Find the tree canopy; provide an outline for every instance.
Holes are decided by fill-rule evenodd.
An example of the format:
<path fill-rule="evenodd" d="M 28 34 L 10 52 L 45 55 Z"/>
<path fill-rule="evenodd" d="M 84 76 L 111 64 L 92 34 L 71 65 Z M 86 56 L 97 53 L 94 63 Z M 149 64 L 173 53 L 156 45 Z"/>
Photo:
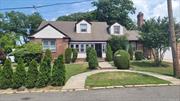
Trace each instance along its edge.
<path fill-rule="evenodd" d="M 76 21 L 84 19 L 88 21 L 104 21 L 108 23 L 108 24 L 112 24 L 116 22 L 120 23 L 121 24 L 127 28 L 130 29 L 130 28 L 134 28 L 135 25 L 131 18 L 130 19 L 129 14 L 134 14 L 136 9 L 135 8 L 133 3 L 132 0 L 99 0 L 92 2 L 92 5 L 97 8 L 94 11 L 81 13 L 76 13 L 66 16 L 62 16 L 57 19 L 59 21 Z"/>
<path fill-rule="evenodd" d="M 152 18 L 146 21 L 144 25 L 142 26 L 141 31 L 142 31 L 140 39 L 143 43 L 144 47 L 149 48 L 147 49 L 152 49 L 153 57 L 154 55 L 155 64 L 157 65 L 161 65 L 162 59 L 163 61 L 164 54 L 169 47 L 170 46 L 169 41 L 168 24 L 168 19 L 166 18 L 161 19 L 160 16 L 158 19 Z"/>

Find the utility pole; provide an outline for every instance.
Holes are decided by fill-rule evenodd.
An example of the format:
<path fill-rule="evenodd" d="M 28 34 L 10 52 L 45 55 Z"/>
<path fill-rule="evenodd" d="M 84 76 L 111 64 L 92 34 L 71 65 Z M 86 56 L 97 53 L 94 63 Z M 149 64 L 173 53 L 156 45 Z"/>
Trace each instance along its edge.
<path fill-rule="evenodd" d="M 176 77 L 180 77 L 180 73 L 179 60 L 177 52 L 176 39 L 175 31 L 174 26 L 175 23 L 174 22 L 173 14 L 172 5 L 172 0 L 167 0 L 168 9 L 169 23 L 169 29 L 171 37 L 170 36 L 171 41 L 171 45 L 172 51 L 173 61 L 174 75 Z"/>

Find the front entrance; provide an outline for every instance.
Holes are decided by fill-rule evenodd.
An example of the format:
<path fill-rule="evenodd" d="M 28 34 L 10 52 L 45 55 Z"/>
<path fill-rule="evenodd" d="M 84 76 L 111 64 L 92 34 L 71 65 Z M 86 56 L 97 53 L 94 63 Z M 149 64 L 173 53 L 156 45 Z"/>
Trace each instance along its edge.
<path fill-rule="evenodd" d="M 95 49 L 97 53 L 97 57 L 100 58 L 102 58 L 102 44 L 95 44 Z"/>

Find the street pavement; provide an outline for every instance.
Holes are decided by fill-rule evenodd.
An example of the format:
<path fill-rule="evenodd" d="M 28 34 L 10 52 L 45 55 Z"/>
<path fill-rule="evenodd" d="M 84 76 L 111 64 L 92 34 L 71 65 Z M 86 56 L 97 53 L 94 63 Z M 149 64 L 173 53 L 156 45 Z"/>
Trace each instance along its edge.
<path fill-rule="evenodd" d="M 159 87 L 146 87 L 128 88 L 124 88 L 106 89 L 97 90 L 79 91 L 68 92 L 50 93 L 36 93 L 18 94 L 4 95 L 0 95 L 0 101 L 180 101 L 180 86 L 163 86 Z"/>

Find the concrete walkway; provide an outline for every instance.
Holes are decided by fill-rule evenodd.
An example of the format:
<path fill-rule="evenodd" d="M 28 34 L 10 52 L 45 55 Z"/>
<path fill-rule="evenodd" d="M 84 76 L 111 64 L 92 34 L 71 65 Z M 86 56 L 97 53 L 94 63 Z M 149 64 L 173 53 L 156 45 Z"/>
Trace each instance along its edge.
<path fill-rule="evenodd" d="M 87 72 L 73 76 L 70 78 L 62 89 L 63 90 L 81 90 L 85 89 L 85 82 L 87 77 L 94 74 L 104 72 L 115 72 L 119 71 L 124 72 L 128 72 L 139 73 L 152 76 L 168 81 L 169 81 L 173 84 L 176 85 L 180 85 L 180 80 L 172 77 L 158 74 L 147 72 L 136 71 L 128 70 L 123 70 L 111 69 L 107 70 L 109 69 L 104 69 L 102 70 L 96 70 L 88 72 Z"/>
<path fill-rule="evenodd" d="M 116 69 L 116 68 L 112 66 L 109 62 L 99 62 L 99 65 L 100 69 Z"/>

